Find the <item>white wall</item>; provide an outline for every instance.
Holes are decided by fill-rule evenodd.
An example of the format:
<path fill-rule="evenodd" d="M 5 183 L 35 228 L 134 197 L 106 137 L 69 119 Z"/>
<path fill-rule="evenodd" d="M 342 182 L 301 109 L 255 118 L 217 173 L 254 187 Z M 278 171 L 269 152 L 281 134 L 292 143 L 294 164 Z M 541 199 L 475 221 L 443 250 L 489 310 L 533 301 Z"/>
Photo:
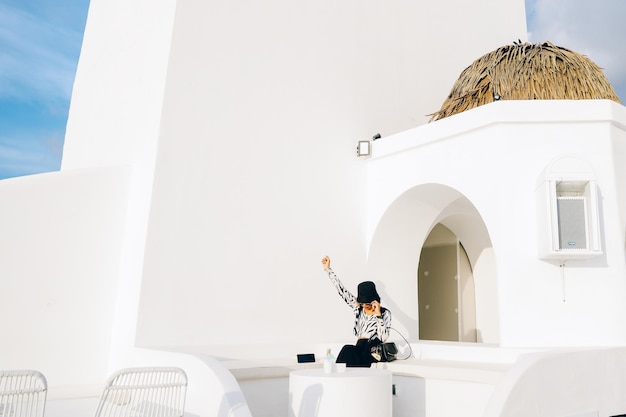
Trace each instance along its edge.
<path fill-rule="evenodd" d="M 394 253 L 396 242 L 408 237 L 398 236 L 403 225 L 412 224 L 412 239 L 418 242 L 439 219 L 436 213 L 446 207 L 451 187 L 473 204 L 480 216 L 473 221 L 445 225 L 458 235 L 482 223 L 493 248 L 496 281 L 490 275 L 486 286 L 477 283 L 483 278 L 475 270 L 477 309 L 496 290 L 498 305 L 495 317 L 499 317 L 497 341 L 504 346 L 616 345 L 626 342 L 626 335 L 620 319 L 626 311 L 621 299 L 625 289 L 624 218 L 626 210 L 620 176 L 623 155 L 626 108 L 610 101 L 544 101 L 521 102 L 506 101 L 489 105 L 375 142 L 373 158 L 368 164 L 371 181 L 369 195 L 371 242 L 370 259 L 387 259 L 380 248 Z M 594 167 L 601 195 L 601 215 L 604 255 L 594 259 L 567 262 L 564 282 L 557 263 L 539 260 L 537 256 L 537 223 L 535 203 L 535 186 L 544 169 L 555 158 L 567 154 L 580 155 Z M 388 271 L 398 292 L 415 294 L 413 288 L 415 259 L 400 256 Z M 405 194 L 412 189 L 416 200 L 433 202 L 426 208 L 416 205 L 413 211 L 405 207 L 404 213 L 385 213 L 392 201 Z M 473 262 L 479 258 L 476 248 L 491 249 L 481 233 L 460 238 Z M 480 319 L 477 313 L 478 327 L 485 326 L 491 334 L 494 326 L 487 314 Z M 396 226 L 398 233 L 389 233 Z"/>
<path fill-rule="evenodd" d="M 142 346 L 302 342 L 352 339 L 350 311 L 342 303 L 321 270 L 320 258 L 329 254 L 337 273 L 351 289 L 367 277 L 385 283 L 386 275 L 371 276 L 366 262 L 366 162 L 355 157 L 356 141 L 380 133 L 384 136 L 424 123 L 428 114 L 438 109 L 461 70 L 479 56 L 525 34 L 523 1 L 437 2 L 403 2 L 390 4 L 368 1 L 297 3 L 279 0 L 268 2 L 179 2 L 176 10 L 147 240 L 137 340 Z M 470 42 L 459 42 L 459 33 L 470 34 Z M 495 22 L 488 30 L 476 20 Z"/>
<path fill-rule="evenodd" d="M 5 369 L 32 368 L 40 370 L 47 378 L 50 386 L 103 383 L 109 372 L 107 359 L 110 352 L 113 310 L 116 297 L 116 282 L 120 266 L 119 259 L 126 215 L 128 169 L 123 167 L 105 168 L 43 174 L 0 181 L 0 236 L 0 274 L 2 278 L 0 350 L 0 367 Z"/>
<path fill-rule="evenodd" d="M 626 365 L 626 351 L 621 347 L 583 350 L 557 351 L 523 355 L 515 365 L 498 384 L 483 414 L 484 417 L 523 417 L 532 415 L 537 417 L 564 416 L 612 416 L 623 415 L 626 411 L 626 399 L 622 394 L 626 386 L 626 379 L 622 371 Z"/>
<path fill-rule="evenodd" d="M 74 83 L 63 151 L 62 170 L 122 164 L 134 164 L 144 151 L 154 146 L 158 137 L 162 104 L 176 0 L 90 0 L 88 16 L 76 75 Z"/>

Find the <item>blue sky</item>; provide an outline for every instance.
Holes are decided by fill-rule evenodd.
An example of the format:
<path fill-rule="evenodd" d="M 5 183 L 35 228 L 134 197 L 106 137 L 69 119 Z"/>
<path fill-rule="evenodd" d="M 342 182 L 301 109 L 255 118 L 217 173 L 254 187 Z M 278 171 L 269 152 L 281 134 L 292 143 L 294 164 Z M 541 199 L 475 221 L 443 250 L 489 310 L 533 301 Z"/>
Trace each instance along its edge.
<path fill-rule="evenodd" d="M 90 0 L 0 0 L 0 179 L 59 170 L 71 93 Z M 621 100 L 626 103 L 626 26 L 623 22 L 626 15 L 626 0 L 526 0 L 529 41 L 535 43 L 547 40 L 585 55 L 602 67 Z"/>
<path fill-rule="evenodd" d="M 0 0 L 0 179 L 37 173 L 59 170 L 72 87 L 82 40 L 89 0 Z"/>

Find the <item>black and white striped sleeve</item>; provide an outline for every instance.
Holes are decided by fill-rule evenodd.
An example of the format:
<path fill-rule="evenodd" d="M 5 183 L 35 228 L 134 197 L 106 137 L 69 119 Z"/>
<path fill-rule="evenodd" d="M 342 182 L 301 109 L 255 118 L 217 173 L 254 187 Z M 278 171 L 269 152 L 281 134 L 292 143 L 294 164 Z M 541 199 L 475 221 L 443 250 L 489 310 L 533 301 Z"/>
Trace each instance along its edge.
<path fill-rule="evenodd" d="M 342 298 L 350 307 L 354 309 L 358 309 L 358 303 L 356 297 L 348 290 L 344 286 L 332 269 L 328 268 L 327 272 L 330 280 L 337 290 L 338 293 Z"/>

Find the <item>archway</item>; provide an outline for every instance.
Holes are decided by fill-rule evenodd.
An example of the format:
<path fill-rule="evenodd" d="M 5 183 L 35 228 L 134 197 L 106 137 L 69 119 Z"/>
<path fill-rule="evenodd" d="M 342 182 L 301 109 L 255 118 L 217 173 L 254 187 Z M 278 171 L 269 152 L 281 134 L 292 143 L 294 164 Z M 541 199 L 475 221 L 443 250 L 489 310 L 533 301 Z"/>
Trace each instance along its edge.
<path fill-rule="evenodd" d="M 441 184 L 422 184 L 407 190 L 389 204 L 377 222 L 370 241 L 368 257 L 369 266 L 374 276 L 380 277 L 380 284 L 384 294 L 380 294 L 394 313 L 394 324 L 408 334 L 410 339 L 415 341 L 420 339 L 419 322 L 419 310 L 417 274 L 424 243 L 436 225 L 445 226 L 459 241 L 467 257 L 467 264 L 472 273 L 475 290 L 474 300 L 475 304 L 475 338 L 477 342 L 497 344 L 499 340 L 499 326 L 498 297 L 495 258 L 487 226 L 478 209 L 469 199 L 457 190 Z"/>

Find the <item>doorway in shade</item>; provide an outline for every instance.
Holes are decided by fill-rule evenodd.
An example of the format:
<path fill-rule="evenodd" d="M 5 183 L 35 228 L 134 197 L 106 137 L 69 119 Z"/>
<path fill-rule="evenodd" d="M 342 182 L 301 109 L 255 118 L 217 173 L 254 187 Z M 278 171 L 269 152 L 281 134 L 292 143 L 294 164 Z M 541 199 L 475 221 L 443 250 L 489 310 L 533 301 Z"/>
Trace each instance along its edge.
<path fill-rule="evenodd" d="M 427 340 L 473 342 L 477 342 L 476 321 L 476 306 L 473 274 L 469 259 L 462 244 L 454 233 L 441 224 L 437 224 L 431 231 L 422 248 L 418 269 L 418 298 L 419 340 Z"/>

